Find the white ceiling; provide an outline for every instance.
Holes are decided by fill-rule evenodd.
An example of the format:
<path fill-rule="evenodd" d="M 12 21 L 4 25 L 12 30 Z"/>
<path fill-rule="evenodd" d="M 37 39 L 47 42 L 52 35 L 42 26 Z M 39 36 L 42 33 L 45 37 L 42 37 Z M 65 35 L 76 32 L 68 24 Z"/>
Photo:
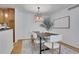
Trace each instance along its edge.
<path fill-rule="evenodd" d="M 68 4 L 32 4 L 28 5 L 24 5 L 24 8 L 28 11 L 33 12 L 37 12 L 38 10 L 37 8 L 39 5 L 40 9 L 40 13 L 53 13 L 57 11 L 65 8 L 69 6 Z"/>
<path fill-rule="evenodd" d="M 71 5 L 67 4 L 0 4 L 0 7 L 3 8 L 17 8 L 27 12 L 36 13 L 37 12 L 37 8 L 39 5 L 40 9 L 40 13 L 44 14 L 48 14 L 53 13 L 68 7 L 69 6 Z"/>

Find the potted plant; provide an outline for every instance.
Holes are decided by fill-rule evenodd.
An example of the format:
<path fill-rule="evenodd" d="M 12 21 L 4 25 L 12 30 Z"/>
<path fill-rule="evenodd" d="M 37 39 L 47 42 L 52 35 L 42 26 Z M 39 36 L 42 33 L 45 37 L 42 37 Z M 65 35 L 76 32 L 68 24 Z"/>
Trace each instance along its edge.
<path fill-rule="evenodd" d="M 48 32 L 50 30 L 53 25 L 53 22 L 51 22 L 50 18 L 45 18 L 47 19 L 44 19 L 43 23 L 39 25 L 42 27 L 44 27 Z"/>

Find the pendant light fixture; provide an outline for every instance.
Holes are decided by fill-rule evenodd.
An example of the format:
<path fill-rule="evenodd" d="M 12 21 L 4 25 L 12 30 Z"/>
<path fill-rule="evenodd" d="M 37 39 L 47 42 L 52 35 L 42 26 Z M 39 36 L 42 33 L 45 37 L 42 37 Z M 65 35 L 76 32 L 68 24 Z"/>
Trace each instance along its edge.
<path fill-rule="evenodd" d="M 43 17 L 40 12 L 40 7 L 37 7 L 38 10 L 36 14 L 35 15 L 35 19 L 34 17 L 35 21 L 36 22 L 42 22 L 43 21 Z"/>

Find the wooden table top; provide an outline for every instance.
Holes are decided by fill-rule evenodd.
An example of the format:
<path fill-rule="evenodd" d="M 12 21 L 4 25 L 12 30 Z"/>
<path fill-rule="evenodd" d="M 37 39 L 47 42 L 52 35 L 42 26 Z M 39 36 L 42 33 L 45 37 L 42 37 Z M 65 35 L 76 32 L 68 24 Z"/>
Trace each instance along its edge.
<path fill-rule="evenodd" d="M 41 33 L 45 36 L 49 36 L 54 35 L 58 35 L 58 34 L 47 32 L 43 33 Z"/>

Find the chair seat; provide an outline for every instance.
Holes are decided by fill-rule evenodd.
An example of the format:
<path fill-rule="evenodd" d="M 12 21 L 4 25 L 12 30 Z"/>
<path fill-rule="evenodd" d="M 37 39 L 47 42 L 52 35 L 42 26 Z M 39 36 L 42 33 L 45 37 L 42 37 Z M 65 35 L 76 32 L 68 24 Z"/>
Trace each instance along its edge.
<path fill-rule="evenodd" d="M 40 42 L 40 40 L 34 40 L 35 43 L 39 44 Z M 46 41 L 42 40 L 41 39 L 41 43 L 44 43 Z"/>

